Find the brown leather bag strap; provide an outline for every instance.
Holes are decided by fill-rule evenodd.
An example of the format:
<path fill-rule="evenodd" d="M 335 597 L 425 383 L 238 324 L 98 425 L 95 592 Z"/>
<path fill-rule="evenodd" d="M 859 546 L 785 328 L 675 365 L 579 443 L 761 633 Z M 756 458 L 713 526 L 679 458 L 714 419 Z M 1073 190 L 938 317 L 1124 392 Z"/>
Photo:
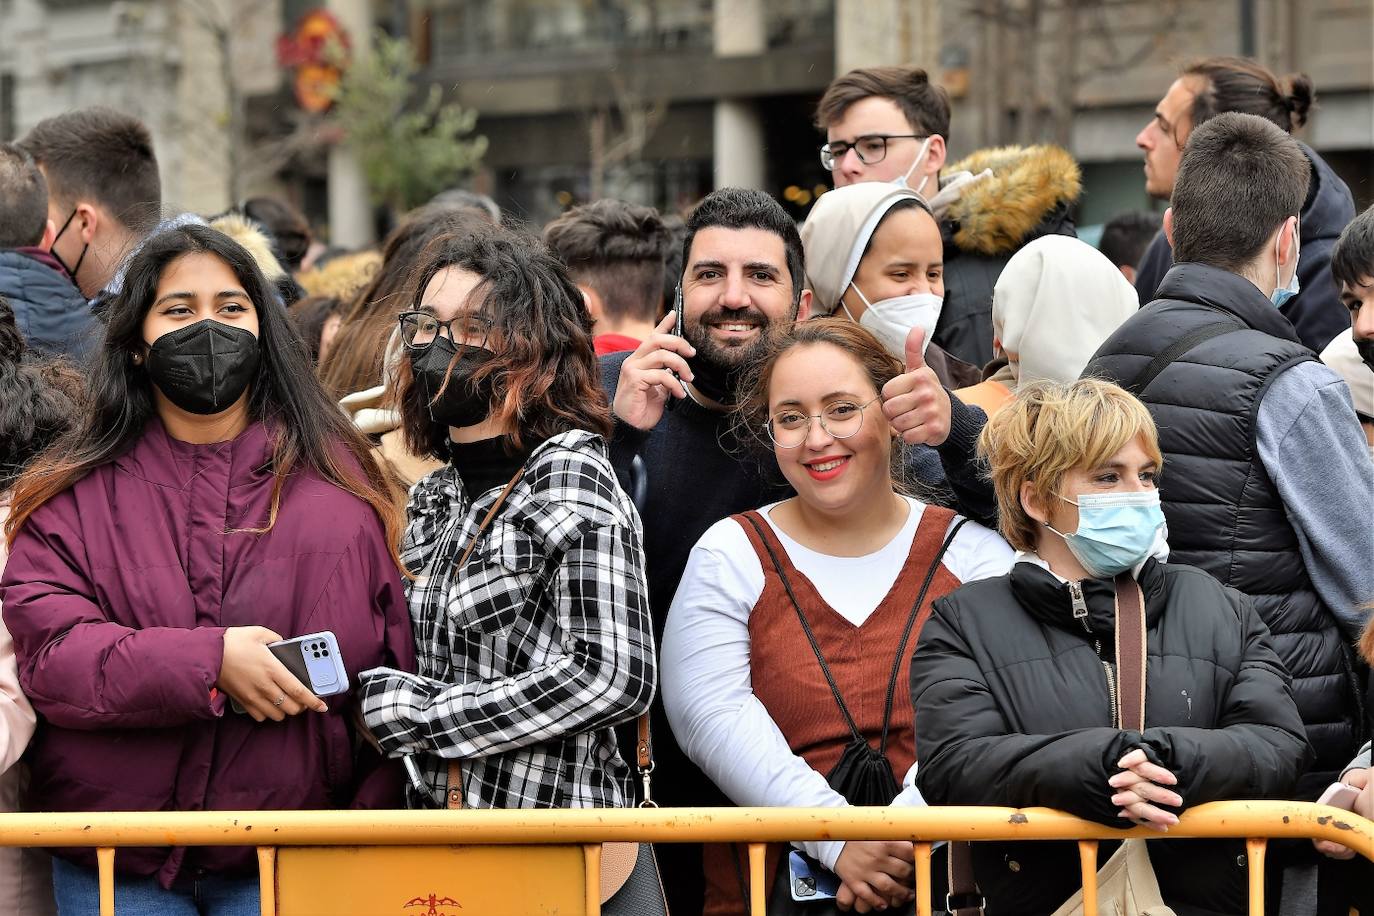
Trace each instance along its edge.
<path fill-rule="evenodd" d="M 652 744 L 650 714 L 647 710 L 637 720 L 637 736 L 636 751 L 638 772 L 642 783 L 643 795 L 638 807 L 657 808 L 657 804 L 652 798 L 651 775 L 655 767 L 652 750 Z"/>
<path fill-rule="evenodd" d="M 489 527 L 494 517 L 504 503 L 523 473 L 523 465 L 510 480 L 498 496 L 483 518 L 476 533 L 459 560 L 458 569 L 463 567 Z M 445 807 L 449 810 L 463 809 L 463 788 L 461 762 L 457 760 L 450 760 L 447 766 L 447 786 L 445 796 Z"/>
<path fill-rule="evenodd" d="M 985 899 L 979 892 L 974 875 L 972 859 L 972 845 L 968 842 L 950 842 L 948 850 L 948 893 L 945 903 L 946 911 L 955 916 L 980 916 L 985 905 Z"/>
<path fill-rule="evenodd" d="M 1128 572 L 1115 578 L 1116 612 L 1115 645 L 1118 676 L 1118 710 L 1114 710 L 1120 729 L 1143 731 L 1145 721 L 1146 627 L 1143 594 L 1137 582 Z M 974 878 L 970 842 L 951 842 L 948 851 L 949 896 L 946 902 L 948 911 L 956 916 L 979 916 L 985 900 L 978 892 Z"/>
<path fill-rule="evenodd" d="M 448 763 L 447 770 L 446 809 L 455 810 L 464 808 L 461 763 L 457 760 L 453 760 Z"/>
<path fill-rule="evenodd" d="M 1118 726 L 1124 730 L 1143 731 L 1145 723 L 1146 676 L 1146 624 L 1143 595 L 1139 585 L 1128 571 L 1115 576 L 1116 608 L 1115 647 L 1118 675 Z"/>
<path fill-rule="evenodd" d="M 459 561 L 458 565 L 459 569 L 463 567 L 482 538 L 494 517 L 504 503 L 523 473 L 523 465 L 509 481 L 487 512 L 481 522 L 477 531 Z"/>

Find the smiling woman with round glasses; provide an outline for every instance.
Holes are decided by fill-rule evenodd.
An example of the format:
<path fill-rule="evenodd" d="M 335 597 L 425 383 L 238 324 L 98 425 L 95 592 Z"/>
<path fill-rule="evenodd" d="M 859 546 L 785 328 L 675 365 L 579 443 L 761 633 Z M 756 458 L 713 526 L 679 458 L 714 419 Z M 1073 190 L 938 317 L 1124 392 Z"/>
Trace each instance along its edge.
<path fill-rule="evenodd" d="M 684 750 L 736 804 L 770 806 L 921 805 L 914 788 L 900 788 L 915 760 L 912 713 L 906 686 L 911 654 L 932 601 L 965 581 L 1001 574 L 1010 566 L 1012 551 L 996 534 L 904 494 L 893 478 L 899 446 L 881 410 L 878 391 L 904 368 L 868 331 L 845 319 L 826 318 L 796 324 L 769 338 L 760 361 L 742 384 L 738 421 L 745 438 L 767 447 L 796 496 L 717 523 L 695 545 L 669 615 L 662 650 L 664 702 L 673 729 Z M 842 879 L 840 902 L 904 906 L 912 899 L 912 843 L 819 842 L 796 845 Z M 727 847 L 707 847 L 707 914 L 744 913 L 745 905 Z M 787 894 L 787 860 L 775 849 L 767 861 L 775 898 Z"/>

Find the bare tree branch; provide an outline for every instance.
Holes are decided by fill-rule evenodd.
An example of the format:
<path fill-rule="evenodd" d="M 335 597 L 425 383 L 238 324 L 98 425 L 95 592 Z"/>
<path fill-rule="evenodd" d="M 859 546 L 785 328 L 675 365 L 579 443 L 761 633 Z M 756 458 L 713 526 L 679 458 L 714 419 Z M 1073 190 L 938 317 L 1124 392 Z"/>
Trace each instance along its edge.
<path fill-rule="evenodd" d="M 645 103 L 632 93 L 619 73 L 612 71 L 607 74 L 620 129 L 616 134 L 611 131 L 612 118 L 610 105 L 604 105 L 592 110 L 588 115 L 590 191 L 593 200 L 604 196 L 605 175 L 609 167 L 623 163 L 638 162 L 648 142 L 666 115 L 667 101 L 661 98 Z"/>

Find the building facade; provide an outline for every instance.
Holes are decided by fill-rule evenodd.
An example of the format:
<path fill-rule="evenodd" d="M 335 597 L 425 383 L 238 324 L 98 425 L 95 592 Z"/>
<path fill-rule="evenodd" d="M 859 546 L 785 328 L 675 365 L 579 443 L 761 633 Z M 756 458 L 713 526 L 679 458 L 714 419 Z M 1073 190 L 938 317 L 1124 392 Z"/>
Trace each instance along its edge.
<path fill-rule="evenodd" d="M 480 114 L 477 129 L 490 144 L 474 186 L 493 195 L 512 216 L 537 226 L 572 204 L 603 196 L 622 197 L 681 212 L 716 186 L 748 184 L 774 193 L 799 220 L 830 183 L 817 155 L 822 136 L 811 123 L 816 101 L 834 76 L 856 66 L 903 64 L 924 66 L 953 96 L 951 159 L 985 146 L 1045 141 L 1064 143 L 1085 166 L 1079 224 L 1100 223 L 1119 210 L 1163 205 L 1146 200 L 1136 136 L 1183 62 L 1199 56 L 1249 53 L 1280 73 L 1305 71 L 1316 81 L 1319 106 L 1300 137 L 1322 152 L 1349 183 L 1359 205 L 1374 203 L 1374 0 L 757 0 L 327 0 L 363 52 L 370 25 L 409 38 L 423 66 L 420 80 Z M 290 0 L 0 0 L 0 138 L 12 138 L 50 114 L 88 104 L 108 104 L 140 115 L 154 131 L 168 205 L 214 213 L 246 193 L 275 190 L 293 200 L 340 241 L 360 245 L 373 237 L 373 213 L 356 169 L 340 151 L 306 144 L 284 156 L 278 148 L 293 124 L 290 75 L 275 64 L 274 41 L 317 2 Z"/>

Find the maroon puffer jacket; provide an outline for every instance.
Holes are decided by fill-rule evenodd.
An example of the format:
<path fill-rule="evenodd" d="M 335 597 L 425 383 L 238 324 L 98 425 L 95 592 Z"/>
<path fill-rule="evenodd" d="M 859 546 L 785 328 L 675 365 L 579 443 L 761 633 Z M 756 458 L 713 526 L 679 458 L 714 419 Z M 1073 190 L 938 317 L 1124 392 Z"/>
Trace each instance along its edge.
<path fill-rule="evenodd" d="M 230 712 L 225 696 L 213 690 L 220 670 L 224 628 L 259 624 L 288 637 L 324 630 L 335 632 L 352 685 L 359 671 L 385 664 L 414 670 L 414 645 L 400 578 L 387 549 L 382 525 L 369 505 L 308 471 L 298 471 L 285 485 L 277 521 L 267 534 L 247 533 L 267 521 L 272 487 L 270 435 L 256 423 L 232 441 L 200 446 L 177 442 L 155 418 L 130 452 L 95 471 L 33 513 L 17 535 L 0 586 L 4 620 L 14 637 L 22 685 L 41 718 L 30 752 L 32 809 L 65 811 L 138 810 L 313 809 L 389 805 L 382 786 L 399 787 L 383 769 L 360 781 L 349 718 L 351 696 L 329 697 L 329 714 L 304 713 L 277 724 Z M 121 849 L 115 863 L 124 875 L 156 875 L 166 887 L 180 874 L 251 872 L 256 867 L 250 848 Z M 91 850 L 58 850 L 58 854 L 92 866 Z"/>

